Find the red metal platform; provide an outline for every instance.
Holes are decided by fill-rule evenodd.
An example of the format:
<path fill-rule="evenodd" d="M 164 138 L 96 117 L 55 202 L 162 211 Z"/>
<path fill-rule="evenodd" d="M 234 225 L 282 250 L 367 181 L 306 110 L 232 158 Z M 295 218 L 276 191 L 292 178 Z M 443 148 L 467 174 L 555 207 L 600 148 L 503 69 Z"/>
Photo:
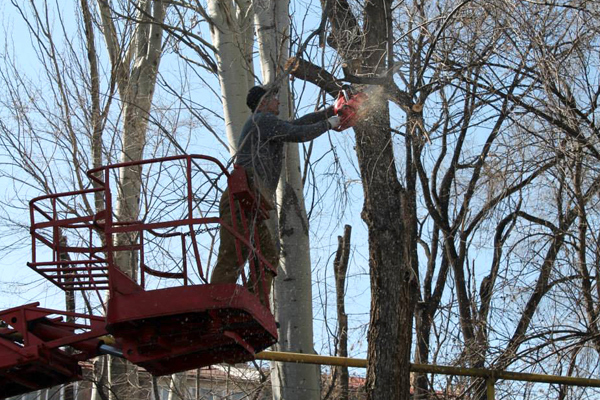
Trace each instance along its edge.
<path fill-rule="evenodd" d="M 269 213 L 258 205 L 243 170 L 236 168 L 231 176 L 215 158 L 204 156 L 176 156 L 107 166 L 87 172 L 95 189 L 44 196 L 31 201 L 31 231 L 33 242 L 31 267 L 63 290 L 85 291 L 94 294 L 100 309 L 106 309 L 104 328 L 114 336 L 127 359 L 156 375 L 162 375 L 222 362 L 235 363 L 252 359 L 255 353 L 272 345 L 278 338 L 272 313 L 245 286 L 267 269 L 274 270 L 260 253 L 258 240 L 245 217 L 251 213 L 253 218 L 266 219 Z M 247 261 L 238 284 L 209 285 L 211 266 L 216 258 L 218 229 L 228 229 L 237 239 L 236 247 L 246 246 L 254 256 Z M 140 198 L 140 210 L 135 219 L 118 218 L 113 202 L 120 192 L 115 178 L 128 168 L 139 168 L 144 177 L 143 187 L 147 189 Z M 222 223 L 217 209 L 224 184 L 229 185 L 231 210 L 242 209 L 242 226 L 228 226 Z M 136 273 L 131 277 L 117 268 L 117 258 L 126 252 L 139 260 Z M 96 203 L 100 197 L 105 208 L 93 216 L 85 212 L 83 205 Z M 123 234 L 131 240 L 124 244 L 122 240 Z M 103 294 L 107 288 L 109 293 L 108 298 Z"/>
<path fill-rule="evenodd" d="M 273 318 L 269 311 L 261 305 L 257 297 L 242 286 L 231 284 L 192 286 L 164 289 L 147 292 L 142 291 L 125 296 L 120 296 L 109 302 L 107 330 L 120 340 L 125 357 L 132 362 L 143 367 L 155 375 L 170 374 L 179 371 L 222 362 L 234 363 L 248 361 L 254 358 L 254 354 L 274 343 L 277 333 Z M 143 308 L 135 306 L 140 303 L 144 304 Z"/>

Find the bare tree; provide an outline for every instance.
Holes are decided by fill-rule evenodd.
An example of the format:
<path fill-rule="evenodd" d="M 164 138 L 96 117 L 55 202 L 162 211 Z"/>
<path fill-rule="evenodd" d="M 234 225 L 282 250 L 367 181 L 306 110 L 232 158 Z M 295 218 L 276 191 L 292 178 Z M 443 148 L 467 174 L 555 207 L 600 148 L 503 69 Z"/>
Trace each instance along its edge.
<path fill-rule="evenodd" d="M 461 56 L 476 48 L 473 58 L 460 59 L 447 50 L 438 56 L 450 67 L 447 76 L 459 71 L 465 85 L 457 84 L 467 96 L 474 96 L 467 113 L 460 114 L 469 129 L 476 126 L 478 104 L 482 104 L 488 121 L 495 121 L 478 157 L 463 159 L 455 152 L 456 168 L 450 168 L 438 186 L 435 178 L 426 176 L 426 167 L 422 167 L 421 179 L 429 213 L 439 228 L 444 240 L 441 268 L 452 267 L 464 347 L 459 361 L 481 367 L 489 365 L 503 368 L 528 356 L 529 348 L 537 352 L 548 345 L 556 352 L 556 339 L 546 342 L 540 339 L 540 332 L 561 331 L 563 327 L 536 320 L 539 309 L 556 300 L 552 293 L 564 284 L 572 287 L 572 279 L 566 279 L 560 261 L 568 246 L 569 231 L 575 226 L 575 209 L 568 193 L 569 184 L 564 172 L 576 167 L 573 149 L 583 145 L 593 159 L 597 152 L 585 133 L 590 122 L 572 118 L 573 102 L 569 90 L 556 95 L 558 86 L 565 89 L 570 86 L 555 73 L 563 69 L 565 76 L 583 76 L 571 69 L 578 57 L 573 55 L 586 48 L 588 39 L 575 21 L 582 21 L 577 15 L 581 10 L 568 12 L 564 9 L 525 4 L 515 9 L 505 2 L 472 9 L 465 7 L 459 19 L 462 42 L 453 42 L 452 51 L 461 50 Z M 482 248 L 476 241 L 485 232 L 493 238 L 493 252 L 487 272 L 483 273 L 481 261 L 469 262 L 469 255 Z M 506 301 L 505 293 L 510 287 L 519 289 L 524 308 L 515 310 Z M 595 173 L 589 169 L 588 182 L 584 189 L 585 201 L 596 201 Z M 509 273 L 511 260 L 530 276 L 520 288 L 519 276 Z M 526 256 L 516 256 L 515 242 L 537 250 Z M 516 314 L 516 324 L 499 324 L 507 309 Z M 417 355 L 429 353 L 427 335 L 423 331 Z M 427 318 L 431 321 L 434 303 L 423 302 L 422 308 L 429 311 Z M 491 347 L 490 336 L 507 344 L 498 348 Z M 537 196 L 544 187 L 555 192 L 556 196 Z M 543 357 L 534 357 L 533 368 L 543 368 Z M 475 20 L 464 20 L 475 9 L 480 17 Z M 547 230 L 547 241 L 533 233 Z M 498 114 L 494 120 L 489 106 L 494 104 Z M 465 32 L 464 24 L 471 21 L 471 35 Z M 504 312 L 495 314 L 500 303 L 504 303 Z M 473 282 L 476 275 L 482 276 L 478 286 Z M 434 171 L 443 166 L 443 162 L 437 160 Z M 548 206 L 542 204 L 556 204 L 556 213 Z M 445 31 L 455 38 L 450 25 Z M 485 398 L 484 390 L 480 389 L 478 398 Z M 470 42 L 464 39 L 477 37 L 477 41 Z M 422 379 L 418 387 L 427 386 Z M 444 121 L 440 126 L 453 126 Z"/>
<path fill-rule="evenodd" d="M 545 144 L 566 143 L 554 137 L 560 131 L 581 143 L 592 155 L 596 152 L 579 131 L 571 129 L 573 116 L 558 117 L 560 109 L 574 110 L 569 92 L 554 96 L 561 105 L 551 110 L 545 92 L 555 86 L 542 69 L 541 55 L 561 51 L 554 68 L 570 65 L 566 58 L 575 53 L 573 45 L 590 42 L 575 32 L 591 32 L 574 22 L 583 18 L 565 18 L 565 9 L 546 12 L 547 6 L 524 2 L 514 7 L 507 3 L 437 2 L 414 1 L 392 6 L 377 2 L 370 5 L 383 11 L 377 22 L 388 21 L 388 32 L 369 31 L 368 18 L 377 11 L 365 6 L 361 18 L 355 17 L 356 5 L 343 2 L 321 3 L 330 10 L 331 34 L 328 41 L 345 60 L 342 80 L 356 84 L 386 84 L 386 95 L 405 115 L 394 137 L 383 135 L 381 128 L 363 138 L 360 123 L 357 127 L 357 150 L 365 194 L 363 216 L 370 227 L 369 190 L 376 186 L 370 181 L 384 172 L 367 169 L 384 160 L 388 191 L 399 176 L 398 199 L 405 201 L 397 206 L 401 214 L 385 214 L 381 198 L 371 200 L 378 205 L 372 212 L 387 216 L 377 232 L 370 228 L 372 313 L 369 357 L 372 368 L 381 360 L 389 369 L 376 377 L 400 383 L 387 375 L 398 362 L 385 359 L 376 340 L 380 305 L 391 308 L 399 295 L 392 296 L 385 288 L 389 279 L 377 278 L 388 269 L 376 263 L 378 242 L 394 236 L 402 245 L 387 245 L 385 253 L 393 253 L 390 248 L 405 248 L 405 262 L 415 274 L 406 276 L 408 284 L 394 281 L 402 299 L 411 302 L 414 279 L 420 286 L 416 306 L 417 362 L 440 361 L 482 367 L 489 365 L 509 366 L 500 360 L 520 360 L 515 350 L 528 340 L 532 318 L 553 286 L 549 278 L 566 244 L 566 232 L 575 225 L 574 209 L 563 208 L 556 224 L 550 223 L 534 195 L 571 161 Z M 507 282 L 505 263 L 515 256 L 515 243 L 524 240 L 540 249 L 534 254 L 545 256 L 522 261 L 524 270 L 538 278 L 527 282 L 535 288 L 521 311 L 506 307 L 520 316 L 515 325 L 503 324 L 514 329 L 500 359 L 490 343 L 502 335 L 491 327 L 499 326 L 493 305 L 519 278 L 514 276 Z M 294 75 L 319 83 L 326 91 L 334 79 L 310 65 L 300 61 Z M 398 318 L 408 324 L 412 319 L 411 309 L 402 314 L 397 308 L 386 320 L 387 341 L 398 342 L 405 337 L 391 325 Z M 460 330 L 461 353 L 452 352 L 443 343 L 453 331 L 443 321 L 455 322 Z M 520 235 L 525 220 L 529 232 L 551 228 L 547 243 L 530 235 L 528 239 Z M 424 375 L 416 378 L 417 396 L 428 397 L 432 385 Z M 375 73 L 365 67 L 374 55 L 380 66 L 387 61 L 389 66 Z M 596 197 L 593 178 L 586 187 L 585 202 Z M 540 23 L 545 23 L 549 40 L 540 48 Z M 477 253 L 486 253 L 485 239 L 493 238 L 489 261 Z M 394 151 L 385 156 L 386 143 L 393 143 L 401 138 Z M 420 261 L 414 243 L 420 242 L 426 260 Z M 395 396 L 408 394 L 408 386 L 392 389 Z M 370 41 L 379 36 L 378 44 L 388 43 L 388 48 L 380 49 Z M 433 343 L 431 333 L 444 328 L 444 333 L 436 333 L 437 343 Z M 395 349 L 395 358 L 411 350 Z M 403 227 L 402 232 L 392 236 L 396 225 Z M 456 310 L 458 317 L 439 315 Z M 371 143 L 378 143 L 371 153 L 367 152 Z M 369 386 L 370 393 L 379 393 L 375 387 Z"/>

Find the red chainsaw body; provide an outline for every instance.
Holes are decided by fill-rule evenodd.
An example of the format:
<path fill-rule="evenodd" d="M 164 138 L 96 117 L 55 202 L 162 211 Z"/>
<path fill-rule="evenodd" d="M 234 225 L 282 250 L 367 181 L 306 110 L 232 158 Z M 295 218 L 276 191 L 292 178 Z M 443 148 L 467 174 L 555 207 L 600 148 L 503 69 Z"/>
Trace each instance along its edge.
<path fill-rule="evenodd" d="M 359 111 L 364 102 L 368 99 L 368 95 L 364 92 L 360 92 L 350 95 L 343 89 L 338 96 L 333 106 L 335 114 L 340 117 L 341 123 L 335 130 L 342 131 L 354 126 L 359 121 Z"/>

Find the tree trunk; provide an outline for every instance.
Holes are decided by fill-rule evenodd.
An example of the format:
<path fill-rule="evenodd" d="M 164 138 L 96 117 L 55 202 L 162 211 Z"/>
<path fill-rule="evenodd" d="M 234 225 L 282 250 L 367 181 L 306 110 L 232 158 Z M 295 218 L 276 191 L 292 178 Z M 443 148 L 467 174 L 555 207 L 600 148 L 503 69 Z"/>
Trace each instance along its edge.
<path fill-rule="evenodd" d="M 308 234 L 308 225 L 304 202 L 299 164 L 298 145 L 286 145 L 286 165 L 281 178 L 278 191 L 279 215 L 279 228 L 282 250 L 279 271 L 275 281 L 274 302 L 275 318 L 280 324 L 277 350 L 314 354 L 313 338 L 312 289 L 310 249 Z M 287 363 L 275 363 L 272 378 L 274 399 L 320 399 L 320 367 L 315 365 Z"/>
<path fill-rule="evenodd" d="M 67 288 L 65 291 L 65 308 L 68 313 L 76 313 L 76 303 L 74 290 Z M 64 386 L 64 400 L 74 400 L 75 396 L 75 392 L 73 383 L 69 383 Z M 59 245 L 61 249 L 66 249 L 68 246 L 68 241 L 67 237 L 63 235 L 59 229 Z M 61 250 L 59 255 L 60 261 L 71 261 L 69 253 L 64 250 Z M 66 322 L 72 324 L 76 322 L 74 317 L 71 315 L 66 316 Z M 71 356 L 74 352 L 73 347 L 68 347 L 64 351 Z M 66 283 L 73 282 L 74 278 L 63 278 Z M 67 268 L 71 265 L 64 265 L 63 268 Z"/>
<path fill-rule="evenodd" d="M 357 152 L 363 180 L 365 200 L 362 216 L 368 228 L 369 242 L 371 289 L 371 314 L 368 339 L 367 399 L 409 399 L 410 389 L 410 361 L 414 302 L 411 259 L 406 244 L 411 233 L 409 222 L 405 217 L 407 196 L 397 179 L 389 129 L 389 118 L 386 105 L 382 105 L 382 110 L 369 121 L 372 128 L 361 127 L 356 129 Z"/>
<path fill-rule="evenodd" d="M 81 0 L 82 18 L 84 23 L 87 53 L 90 70 L 90 90 L 92 135 L 91 142 L 92 168 L 97 168 L 101 167 L 103 163 L 102 150 L 103 117 L 102 115 L 100 96 L 100 76 L 98 62 L 98 56 L 96 48 L 94 29 L 94 24 L 88 0 Z M 101 192 L 94 193 L 95 210 L 91 211 L 97 213 L 104 209 L 104 200 Z M 98 182 L 93 181 L 92 184 L 95 189 L 101 186 Z"/>
<path fill-rule="evenodd" d="M 343 357 L 348 357 L 348 319 L 345 310 L 345 296 L 346 276 L 349 262 L 350 248 L 351 226 L 347 224 L 344 229 L 344 236 L 338 236 L 338 247 L 334 262 L 334 266 L 336 293 L 336 302 L 338 325 L 336 351 L 336 356 Z M 339 366 L 335 368 L 336 387 L 334 398 L 338 400 L 349 400 L 349 378 L 348 367 Z"/>
<path fill-rule="evenodd" d="M 237 151 L 237 142 L 243 125 L 251 113 L 246 104 L 246 95 L 254 83 L 252 56 L 253 35 L 252 26 L 252 14 L 248 12 L 250 5 L 250 0 L 237 1 L 238 9 L 234 10 L 231 2 L 216 0 L 208 0 L 208 12 L 212 20 L 211 29 L 211 37 L 216 53 L 226 129 L 226 133 L 232 157 Z"/>
<path fill-rule="evenodd" d="M 415 358 L 415 363 L 424 364 L 430 363 L 430 346 L 431 332 L 434 321 L 434 316 L 440 305 L 448 274 L 449 266 L 447 257 L 443 256 L 434 291 L 430 288 L 433 281 L 433 272 L 436 261 L 437 249 L 437 245 L 433 242 L 437 242 L 439 235 L 436 233 L 431 244 L 435 247 L 428 261 L 428 271 L 423 284 L 425 295 L 421 302 L 417 304 L 415 312 L 415 327 L 416 335 Z M 421 400 L 428 399 L 430 388 L 427 375 L 423 373 L 415 374 L 414 387 L 414 398 Z"/>
<path fill-rule="evenodd" d="M 400 184 L 397 174 L 391 136 L 389 109 L 386 100 L 379 103 L 374 99 L 373 109 L 368 118 L 356 127 L 356 147 L 365 199 L 362 216 L 368 228 L 370 276 L 371 280 L 371 313 L 368 337 L 367 399 L 392 399 L 408 400 L 410 396 L 410 364 L 413 318 L 415 305 L 417 260 L 416 255 L 416 202 L 414 172 L 411 167 L 410 132 L 406 134 L 406 189 Z M 391 38 L 391 1 L 381 0 L 367 3 L 365 7 L 365 48 L 362 72 L 382 76 L 386 71 L 386 58 L 388 42 Z"/>
<path fill-rule="evenodd" d="M 280 179 L 277 196 L 281 250 L 280 266 L 275 282 L 273 310 L 275 317 L 280 324 L 277 350 L 305 353 L 315 353 L 313 346 L 312 284 L 308 222 L 305 208 L 298 145 L 289 143 L 286 146 L 285 164 Z M 282 82 L 279 90 L 281 102 L 280 113 L 281 118 L 291 118 L 293 106 L 287 83 L 287 76 L 280 76 L 288 57 L 289 47 L 289 1 L 260 0 L 255 2 L 256 22 L 263 80 L 265 83 Z M 284 363 L 274 363 L 274 367 L 271 375 L 274 399 L 320 399 L 320 367 L 315 365 Z"/>
<path fill-rule="evenodd" d="M 148 119 L 150 112 L 162 50 L 162 38 L 163 30 L 161 25 L 164 20 L 166 6 L 161 0 L 143 1 L 139 3 L 140 11 L 138 16 L 140 20 L 133 45 L 136 51 L 124 98 L 124 123 L 123 130 L 121 162 L 137 161 L 142 159 L 148 125 Z M 139 218 L 140 199 L 142 187 L 141 166 L 120 168 L 118 183 L 118 195 L 116 211 L 117 220 L 123 222 L 134 221 Z M 119 268 L 135 279 L 137 275 L 139 256 L 138 251 L 122 251 L 117 253 L 115 261 Z M 135 245 L 138 241 L 138 236 L 131 234 L 117 236 L 117 245 Z"/>
<path fill-rule="evenodd" d="M 105 40 L 122 101 L 124 114 L 121 162 L 137 161 L 142 159 L 146 138 L 148 123 L 162 50 L 163 24 L 167 5 L 161 0 L 141 0 L 137 2 L 136 29 L 134 38 L 125 52 L 120 46 L 113 20 L 114 16 L 108 2 L 98 0 Z M 119 171 L 117 189 L 116 221 L 122 222 L 135 221 L 139 218 L 142 183 L 141 167 L 137 166 L 124 168 Z M 110 357 L 108 369 L 111 399 L 125 399 L 142 398 L 143 394 L 139 385 L 136 367 L 121 359 Z M 139 257 L 138 250 L 116 252 L 115 265 L 135 280 L 137 276 Z M 134 233 L 119 234 L 115 240 L 117 246 L 135 246 L 139 240 Z M 133 60 L 130 65 L 130 56 Z"/>
<path fill-rule="evenodd" d="M 362 213 L 362 217 L 367 226 L 369 238 L 369 259 L 371 283 L 371 315 L 368 337 L 368 365 L 366 390 L 368 399 L 408 399 L 410 395 L 410 363 L 413 316 L 416 303 L 418 263 L 416 247 L 417 229 L 416 206 L 416 172 L 413 166 L 413 138 L 416 129 L 406 131 L 406 161 L 405 188 L 400 184 L 394 154 L 387 97 L 381 95 L 375 87 L 371 87 L 368 113 L 354 128 L 356 136 L 356 149 L 365 199 Z M 389 62 L 392 43 L 392 19 L 391 0 L 378 0 L 364 3 L 362 27 L 346 0 L 333 2 L 321 1 L 331 22 L 331 34 L 327 39 L 328 44 L 335 48 L 344 60 L 344 72 L 356 81 L 381 82 L 391 72 Z M 409 104 L 412 100 L 405 92 L 401 100 Z M 323 88 L 327 87 L 326 82 L 320 82 Z M 310 76 L 299 76 L 309 80 Z"/>
<path fill-rule="evenodd" d="M 186 372 L 181 372 L 172 375 L 169 384 L 169 390 L 168 399 L 163 400 L 185 400 L 187 391 L 186 386 Z"/>

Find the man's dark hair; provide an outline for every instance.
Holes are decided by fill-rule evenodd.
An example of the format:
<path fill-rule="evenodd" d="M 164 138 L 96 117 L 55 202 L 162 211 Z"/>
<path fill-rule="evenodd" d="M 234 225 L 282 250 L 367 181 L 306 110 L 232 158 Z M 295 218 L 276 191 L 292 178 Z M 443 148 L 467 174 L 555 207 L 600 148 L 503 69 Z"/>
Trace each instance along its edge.
<path fill-rule="evenodd" d="M 249 91 L 247 95 L 246 103 L 252 112 L 256 112 L 255 111 L 264 95 L 267 93 L 267 90 L 261 86 L 253 86 Z"/>

